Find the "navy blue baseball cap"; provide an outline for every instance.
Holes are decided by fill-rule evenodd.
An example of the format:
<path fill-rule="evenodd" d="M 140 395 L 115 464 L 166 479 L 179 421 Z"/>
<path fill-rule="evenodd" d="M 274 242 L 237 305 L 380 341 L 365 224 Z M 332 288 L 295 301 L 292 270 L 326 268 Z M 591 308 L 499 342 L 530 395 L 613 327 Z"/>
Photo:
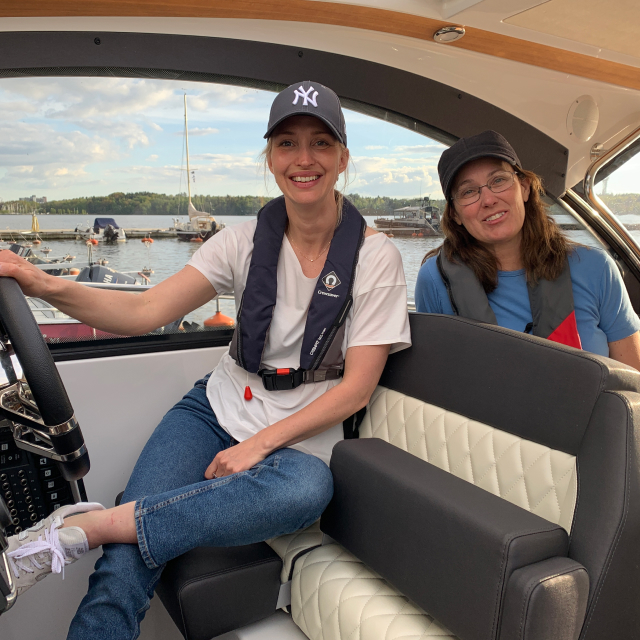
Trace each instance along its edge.
<path fill-rule="evenodd" d="M 295 83 L 279 93 L 272 103 L 267 131 L 263 138 L 269 138 L 277 126 L 287 118 L 298 115 L 307 115 L 316 117 L 325 123 L 337 140 L 346 146 L 347 140 L 345 121 L 338 96 L 330 89 L 319 83 L 307 80 Z"/>
<path fill-rule="evenodd" d="M 516 153 L 507 140 L 500 134 L 490 129 L 476 135 L 460 139 L 442 154 L 438 164 L 438 170 L 441 186 L 446 199 L 450 200 L 453 181 L 458 171 L 468 162 L 485 157 L 491 157 L 503 160 L 516 167 L 521 168 L 521 163 Z"/>

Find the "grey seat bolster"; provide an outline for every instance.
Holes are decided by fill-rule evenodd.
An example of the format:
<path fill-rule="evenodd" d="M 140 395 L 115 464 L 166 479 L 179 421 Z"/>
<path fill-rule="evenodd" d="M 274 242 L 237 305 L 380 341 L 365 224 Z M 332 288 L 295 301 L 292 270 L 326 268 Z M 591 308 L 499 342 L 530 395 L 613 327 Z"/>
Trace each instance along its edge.
<path fill-rule="evenodd" d="M 236 547 L 202 547 L 196 548 L 172 560 L 166 565 L 157 588 L 157 593 L 178 628 L 186 640 L 207 640 L 272 615 L 276 608 L 280 587 L 281 559 L 265 542 Z"/>
<path fill-rule="evenodd" d="M 375 437 L 361 440 L 345 440 L 335 445 L 330 466 L 334 477 L 334 496 L 321 521 L 321 529 L 333 538 L 459 637 L 468 640 L 485 640 L 498 638 L 498 624 L 507 583 L 514 570 L 557 556 L 566 556 L 568 544 L 567 534 L 562 528 Z"/>
<path fill-rule="evenodd" d="M 578 563 L 568 558 L 552 558 L 514 571 L 508 582 L 505 596 L 499 640 L 577 640 L 584 620 L 589 592 L 589 579 L 586 569 Z"/>

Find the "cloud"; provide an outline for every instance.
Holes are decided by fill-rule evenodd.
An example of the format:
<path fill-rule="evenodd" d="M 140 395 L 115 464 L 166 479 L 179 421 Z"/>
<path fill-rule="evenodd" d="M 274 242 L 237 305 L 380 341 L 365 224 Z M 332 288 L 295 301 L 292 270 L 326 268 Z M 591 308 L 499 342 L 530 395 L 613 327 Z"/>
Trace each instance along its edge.
<path fill-rule="evenodd" d="M 54 127 L 44 123 L 0 123 L 0 170 L 2 189 L 2 196 L 6 199 L 23 196 L 26 191 L 32 192 L 36 190 L 47 195 L 54 189 L 63 188 L 78 188 L 86 186 L 86 180 L 95 181 L 86 168 L 91 165 L 117 161 L 122 155 L 117 146 L 110 140 L 98 135 L 92 135 L 75 130 L 67 131 L 57 131 Z"/>
<path fill-rule="evenodd" d="M 103 120 L 85 119 L 82 123 L 82 127 L 90 131 L 96 131 L 112 139 L 115 138 L 122 139 L 130 150 L 136 146 L 147 147 L 151 143 L 142 126 L 139 123 L 114 120 Z"/>
<path fill-rule="evenodd" d="M 204 136 L 219 133 L 219 129 L 210 127 L 208 128 L 199 128 L 189 129 L 189 136 Z"/>
<path fill-rule="evenodd" d="M 183 153 L 179 139 L 183 134 L 183 93 L 187 92 L 191 145 L 191 163 L 195 173 L 198 193 L 258 193 L 264 191 L 262 168 L 256 164 L 257 150 L 274 93 L 239 87 L 203 83 L 146 79 L 88 77 L 5 78 L 0 86 L 0 197 L 6 199 L 36 192 L 55 198 L 123 191 L 176 192 L 184 187 L 185 172 L 177 165 Z M 443 147 L 417 134 L 407 134 L 403 128 L 397 138 L 396 128 L 361 114 L 347 112 L 347 119 L 361 135 L 353 136 L 352 150 L 357 170 L 348 189 L 369 195 L 410 196 L 422 194 L 438 195 L 436 164 Z M 211 149 L 214 134 L 216 153 L 197 153 Z M 387 145 L 369 144 L 379 141 L 389 141 Z"/>
<path fill-rule="evenodd" d="M 437 159 L 431 159 L 411 157 L 391 157 L 362 157 L 354 158 L 355 165 L 357 170 L 349 186 L 349 191 L 357 191 L 365 195 L 413 196 L 421 193 L 435 197 L 441 197 L 441 192 L 437 172 Z"/>
<path fill-rule="evenodd" d="M 434 144 L 414 145 L 407 145 L 395 146 L 393 150 L 396 153 L 414 153 L 427 154 L 430 156 L 435 156 L 439 157 L 446 148 L 445 146 L 435 143 Z"/>
<path fill-rule="evenodd" d="M 3 142 L 0 146 L 0 166 L 35 165 L 43 165 L 60 163 L 85 164 L 91 162 L 102 162 L 117 159 L 120 155 L 112 142 L 98 135 L 91 135 L 78 131 L 59 132 L 47 124 L 34 124 L 19 122 L 9 126 L 0 124 L 0 138 Z"/>
<path fill-rule="evenodd" d="M 252 180 L 261 175 L 261 169 L 255 159 L 255 154 L 246 153 L 237 155 L 227 154 L 193 154 L 192 159 L 191 171 L 195 171 L 196 183 L 200 185 L 225 182 L 230 178 L 234 180 Z M 175 181 L 181 170 L 180 166 L 167 164 L 161 167 L 151 167 L 144 165 L 137 165 L 121 169 L 117 168 L 109 170 L 108 174 L 114 174 L 122 172 L 129 173 L 145 174 L 150 180 L 165 180 L 170 179 Z"/>

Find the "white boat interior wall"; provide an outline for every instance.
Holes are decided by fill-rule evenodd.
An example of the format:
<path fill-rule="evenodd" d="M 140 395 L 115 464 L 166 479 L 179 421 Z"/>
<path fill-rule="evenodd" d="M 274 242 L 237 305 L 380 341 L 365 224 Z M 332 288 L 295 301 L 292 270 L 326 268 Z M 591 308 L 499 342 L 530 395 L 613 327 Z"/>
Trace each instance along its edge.
<path fill-rule="evenodd" d="M 139 453 L 166 411 L 190 389 L 195 381 L 209 373 L 227 348 L 214 347 L 181 351 L 169 351 L 141 355 L 101 358 L 97 367 L 95 360 L 89 359 L 57 363 L 90 452 L 92 468 L 84 480 L 89 499 L 112 507 L 116 497 L 124 488 Z M 1 640 L 22 640 L 43 637 L 43 620 L 48 620 L 47 637 L 54 639 L 63 638 L 79 602 L 85 595 L 88 577 L 100 553 L 93 550 L 92 557 L 69 570 L 62 584 L 58 575 L 17 600 L 9 613 L 0 619 Z M 145 621 L 141 639 L 179 640 L 181 636 L 156 597 Z M 64 590 L 64 598 L 57 597 Z"/>

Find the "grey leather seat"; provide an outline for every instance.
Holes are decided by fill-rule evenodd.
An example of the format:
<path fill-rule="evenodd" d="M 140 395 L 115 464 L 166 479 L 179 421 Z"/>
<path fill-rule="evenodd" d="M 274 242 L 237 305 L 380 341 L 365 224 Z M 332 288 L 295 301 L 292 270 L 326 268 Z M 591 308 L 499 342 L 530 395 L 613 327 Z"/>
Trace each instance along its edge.
<path fill-rule="evenodd" d="M 390 357 L 360 430 L 360 439 L 341 442 L 334 449 L 332 464 L 336 493 L 321 522 L 325 545 L 318 526 L 269 543 L 292 568 L 291 605 L 293 620 L 311 640 L 390 640 L 427 638 L 556 640 L 640 637 L 640 463 L 638 436 L 640 373 L 613 361 L 508 330 L 447 316 L 411 314 L 413 347 Z M 215 599 L 210 599 L 208 638 L 217 634 Z M 180 586 L 174 581 L 161 597 L 175 599 Z M 278 565 L 282 582 L 289 580 L 291 568 Z M 247 603 L 238 590 L 235 603 L 240 609 Z M 224 606 L 233 606 L 232 588 Z M 276 599 L 270 577 L 270 599 Z"/>

